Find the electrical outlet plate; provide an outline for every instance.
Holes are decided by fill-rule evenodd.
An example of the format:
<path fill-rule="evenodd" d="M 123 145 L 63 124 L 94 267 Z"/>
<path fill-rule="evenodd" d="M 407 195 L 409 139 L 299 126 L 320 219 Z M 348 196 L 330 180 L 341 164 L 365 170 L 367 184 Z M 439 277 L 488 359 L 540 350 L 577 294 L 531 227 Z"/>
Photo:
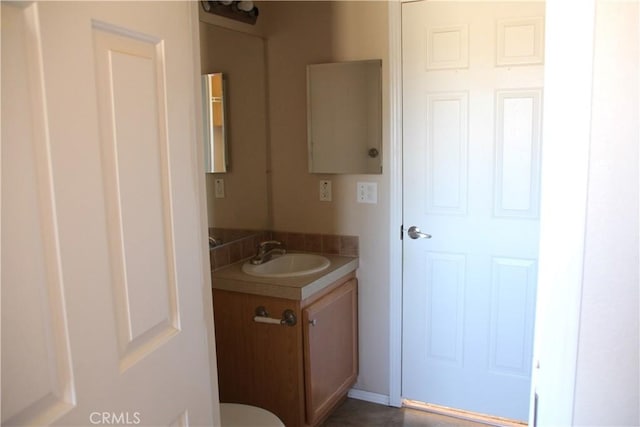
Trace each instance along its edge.
<path fill-rule="evenodd" d="M 222 178 L 217 178 L 219 179 L 215 179 L 215 186 L 214 190 L 216 199 L 217 198 L 224 198 L 225 196 L 224 181 Z"/>
<path fill-rule="evenodd" d="M 377 204 L 377 182 L 357 182 L 357 202 L 360 203 Z"/>
<path fill-rule="evenodd" d="M 319 200 L 322 201 L 331 201 L 332 199 L 332 188 L 331 181 L 329 180 L 320 180 L 319 183 Z"/>

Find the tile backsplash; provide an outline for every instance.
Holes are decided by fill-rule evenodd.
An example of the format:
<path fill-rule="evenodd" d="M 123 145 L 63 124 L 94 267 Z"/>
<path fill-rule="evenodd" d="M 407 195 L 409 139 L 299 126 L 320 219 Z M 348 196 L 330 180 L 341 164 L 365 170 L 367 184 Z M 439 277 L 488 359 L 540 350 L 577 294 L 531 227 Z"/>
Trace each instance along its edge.
<path fill-rule="evenodd" d="M 291 232 L 272 231 L 272 239 L 282 241 L 288 250 L 331 254 L 349 256 L 359 256 L 359 240 L 358 236 L 329 235 L 323 234 L 289 233 Z"/>
<path fill-rule="evenodd" d="M 255 255 L 257 246 L 261 241 L 274 239 L 283 242 L 287 250 L 350 256 L 359 256 L 359 240 L 358 236 L 297 233 L 265 230 L 256 231 L 219 229 L 209 228 L 209 235 L 217 239 L 221 239 L 223 243 L 210 250 L 210 262 L 212 271 L 225 267 L 231 264 Z M 234 236 L 233 241 L 229 236 Z"/>

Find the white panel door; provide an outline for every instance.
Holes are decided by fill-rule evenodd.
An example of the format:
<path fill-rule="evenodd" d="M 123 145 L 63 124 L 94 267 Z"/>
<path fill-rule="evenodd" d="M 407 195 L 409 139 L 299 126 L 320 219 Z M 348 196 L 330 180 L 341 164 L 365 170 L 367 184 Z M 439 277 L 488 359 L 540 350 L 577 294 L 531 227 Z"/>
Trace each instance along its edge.
<path fill-rule="evenodd" d="M 212 425 L 218 421 L 217 387 L 210 374 L 209 343 L 213 339 L 210 285 L 206 267 L 202 180 L 195 122 L 196 66 L 193 27 L 197 28 L 197 14 L 189 2 L 130 3 L 110 2 L 2 2 L 2 425 Z"/>
<path fill-rule="evenodd" d="M 413 2 L 402 5 L 403 75 L 403 209 L 405 233 L 403 243 L 403 326 L 402 395 L 406 399 L 525 421 L 528 416 L 537 263 L 540 139 L 543 72 L 543 3 Z M 414 225 L 433 237 L 412 239 L 405 231 Z"/>

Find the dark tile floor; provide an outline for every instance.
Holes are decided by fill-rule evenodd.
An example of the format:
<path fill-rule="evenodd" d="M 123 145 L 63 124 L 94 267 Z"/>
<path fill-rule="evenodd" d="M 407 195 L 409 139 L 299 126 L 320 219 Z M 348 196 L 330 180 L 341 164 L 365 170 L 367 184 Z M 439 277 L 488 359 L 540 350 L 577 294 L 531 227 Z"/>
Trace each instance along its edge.
<path fill-rule="evenodd" d="M 463 427 L 487 427 L 486 425 L 421 411 L 407 408 L 398 408 L 381 405 L 355 399 L 347 399 L 325 422 L 321 427 L 350 427 L 354 426 L 373 427 L 452 427 L 456 426 Z"/>

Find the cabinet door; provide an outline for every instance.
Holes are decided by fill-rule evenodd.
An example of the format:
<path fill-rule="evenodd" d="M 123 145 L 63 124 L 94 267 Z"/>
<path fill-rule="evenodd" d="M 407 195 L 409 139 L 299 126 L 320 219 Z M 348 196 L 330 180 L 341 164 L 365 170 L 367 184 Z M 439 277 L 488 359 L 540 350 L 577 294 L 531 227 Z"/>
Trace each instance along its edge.
<path fill-rule="evenodd" d="M 279 318 L 285 309 L 291 309 L 300 318 L 299 303 L 291 300 L 219 290 L 214 290 L 213 295 L 220 401 L 224 402 L 248 404 L 269 410 L 279 417 L 287 427 L 300 427 L 304 421 L 302 343 L 302 329 L 299 323 L 294 326 L 259 323 L 254 322 L 255 309 L 260 306 L 265 307 L 271 317 Z"/>
<path fill-rule="evenodd" d="M 306 404 L 306 419 L 308 424 L 313 425 L 320 421 L 346 393 L 356 380 L 358 368 L 357 339 L 357 280 L 353 278 L 303 310 L 304 338 L 304 357 Z"/>

